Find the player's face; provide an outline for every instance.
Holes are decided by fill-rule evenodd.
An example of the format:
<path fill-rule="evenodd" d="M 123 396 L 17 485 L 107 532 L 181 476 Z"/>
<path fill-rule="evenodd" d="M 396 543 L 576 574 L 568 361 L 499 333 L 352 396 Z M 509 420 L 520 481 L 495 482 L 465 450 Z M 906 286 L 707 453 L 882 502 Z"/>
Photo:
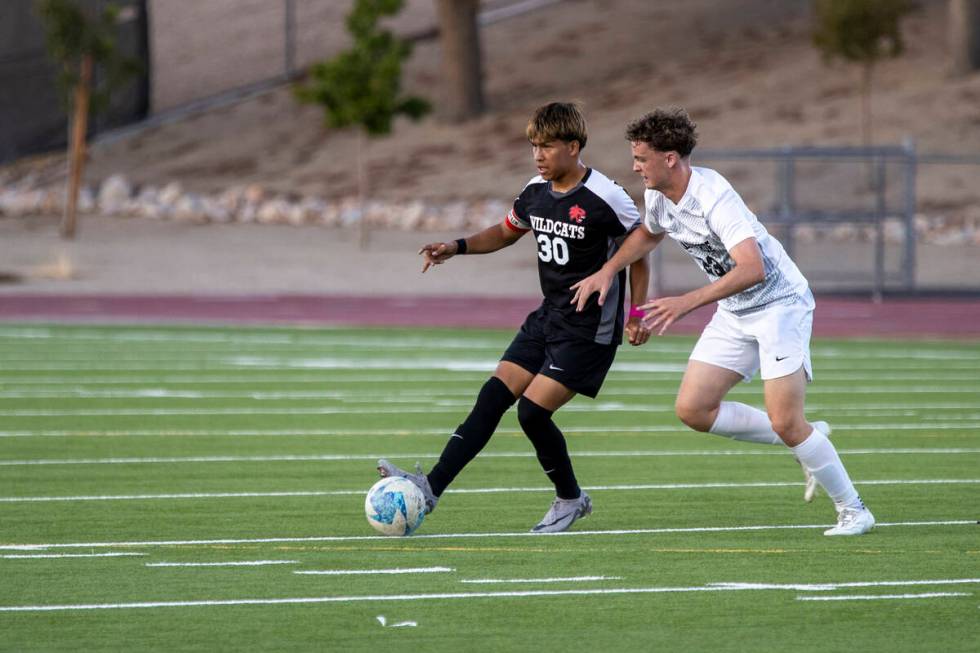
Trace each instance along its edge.
<path fill-rule="evenodd" d="M 578 141 L 567 142 L 556 139 L 548 141 L 531 141 L 533 159 L 539 175 L 544 179 L 550 181 L 559 180 L 575 169 L 578 163 Z"/>
<path fill-rule="evenodd" d="M 631 148 L 633 159 L 633 170 L 642 177 L 646 188 L 658 190 L 664 189 L 668 184 L 673 163 L 677 156 L 675 152 L 664 152 L 651 148 L 646 142 L 631 142 Z"/>

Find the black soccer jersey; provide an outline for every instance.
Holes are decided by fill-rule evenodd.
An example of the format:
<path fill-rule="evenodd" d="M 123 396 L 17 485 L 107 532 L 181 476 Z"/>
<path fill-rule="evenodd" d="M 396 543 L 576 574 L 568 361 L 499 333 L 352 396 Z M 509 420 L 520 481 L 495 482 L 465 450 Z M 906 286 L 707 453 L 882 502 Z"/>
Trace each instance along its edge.
<path fill-rule="evenodd" d="M 640 217 L 636 206 L 624 189 L 601 173 L 590 168 L 578 186 L 564 194 L 552 191 L 551 184 L 539 176 L 532 179 L 517 198 L 505 224 L 516 231 L 533 231 L 537 244 L 539 277 L 545 305 L 549 308 L 553 327 L 600 344 L 620 343 L 622 338 L 624 297 L 626 280 L 625 271 L 617 275 L 602 307 L 598 305 L 598 295 L 594 293 L 580 314 L 570 302 L 573 294 L 571 286 L 599 270 L 618 249 L 620 238 L 640 224 Z"/>

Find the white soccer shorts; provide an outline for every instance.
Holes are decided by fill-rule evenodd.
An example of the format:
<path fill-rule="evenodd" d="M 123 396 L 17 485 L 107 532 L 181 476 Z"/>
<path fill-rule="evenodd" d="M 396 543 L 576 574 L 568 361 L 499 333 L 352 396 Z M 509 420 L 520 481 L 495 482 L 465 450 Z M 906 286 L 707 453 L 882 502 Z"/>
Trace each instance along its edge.
<path fill-rule="evenodd" d="M 761 379 L 768 380 L 790 375 L 803 367 L 808 381 L 812 381 L 813 375 L 809 348 L 815 302 L 810 291 L 790 304 L 778 304 L 740 317 L 719 308 L 703 332 L 689 358 L 735 371 L 748 381 L 761 369 Z"/>

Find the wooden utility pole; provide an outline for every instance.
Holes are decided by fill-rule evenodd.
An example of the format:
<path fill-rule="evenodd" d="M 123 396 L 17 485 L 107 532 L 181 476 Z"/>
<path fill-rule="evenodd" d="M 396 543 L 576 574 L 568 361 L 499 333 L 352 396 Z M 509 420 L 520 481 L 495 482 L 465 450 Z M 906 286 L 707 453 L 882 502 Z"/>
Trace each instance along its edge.
<path fill-rule="evenodd" d="M 484 109 L 483 87 L 479 29 L 477 19 L 480 0 L 436 0 L 439 18 L 444 90 L 444 99 L 439 110 L 443 118 L 451 122 L 461 122 L 479 115 Z"/>
<path fill-rule="evenodd" d="M 77 203 L 85 160 L 89 109 L 94 61 L 91 54 L 82 57 L 79 70 L 79 77 L 74 90 L 73 115 L 69 143 L 69 186 L 60 233 L 65 238 L 73 238 L 76 232 L 77 216 Z"/>
<path fill-rule="evenodd" d="M 948 11 L 948 19 L 949 50 L 951 57 L 951 73 L 956 76 L 968 75 L 980 69 L 980 0 L 949 0 Z"/>

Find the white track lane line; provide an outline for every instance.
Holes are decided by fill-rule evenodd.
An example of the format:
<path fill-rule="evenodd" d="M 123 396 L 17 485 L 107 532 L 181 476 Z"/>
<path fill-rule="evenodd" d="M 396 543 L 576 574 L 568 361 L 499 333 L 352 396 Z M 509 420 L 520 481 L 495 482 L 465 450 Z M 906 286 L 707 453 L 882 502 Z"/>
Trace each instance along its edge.
<path fill-rule="evenodd" d="M 377 543 L 390 543 L 400 541 L 458 539 L 546 537 L 574 537 L 700 533 L 715 533 L 826 529 L 829 524 L 806 524 L 802 525 L 766 525 L 664 528 L 621 530 L 569 531 L 558 533 L 532 533 L 527 531 L 491 533 L 416 534 L 408 538 L 387 538 L 378 535 L 247 538 L 233 538 L 198 540 L 172 540 L 29 544 L 0 544 L 0 550 L 34 551 L 55 549 L 175 546 L 205 546 L 224 545 L 367 541 Z M 942 520 L 934 521 L 882 522 L 876 524 L 876 528 L 888 528 L 893 527 L 906 528 L 952 526 L 977 526 L 977 520 Z"/>

